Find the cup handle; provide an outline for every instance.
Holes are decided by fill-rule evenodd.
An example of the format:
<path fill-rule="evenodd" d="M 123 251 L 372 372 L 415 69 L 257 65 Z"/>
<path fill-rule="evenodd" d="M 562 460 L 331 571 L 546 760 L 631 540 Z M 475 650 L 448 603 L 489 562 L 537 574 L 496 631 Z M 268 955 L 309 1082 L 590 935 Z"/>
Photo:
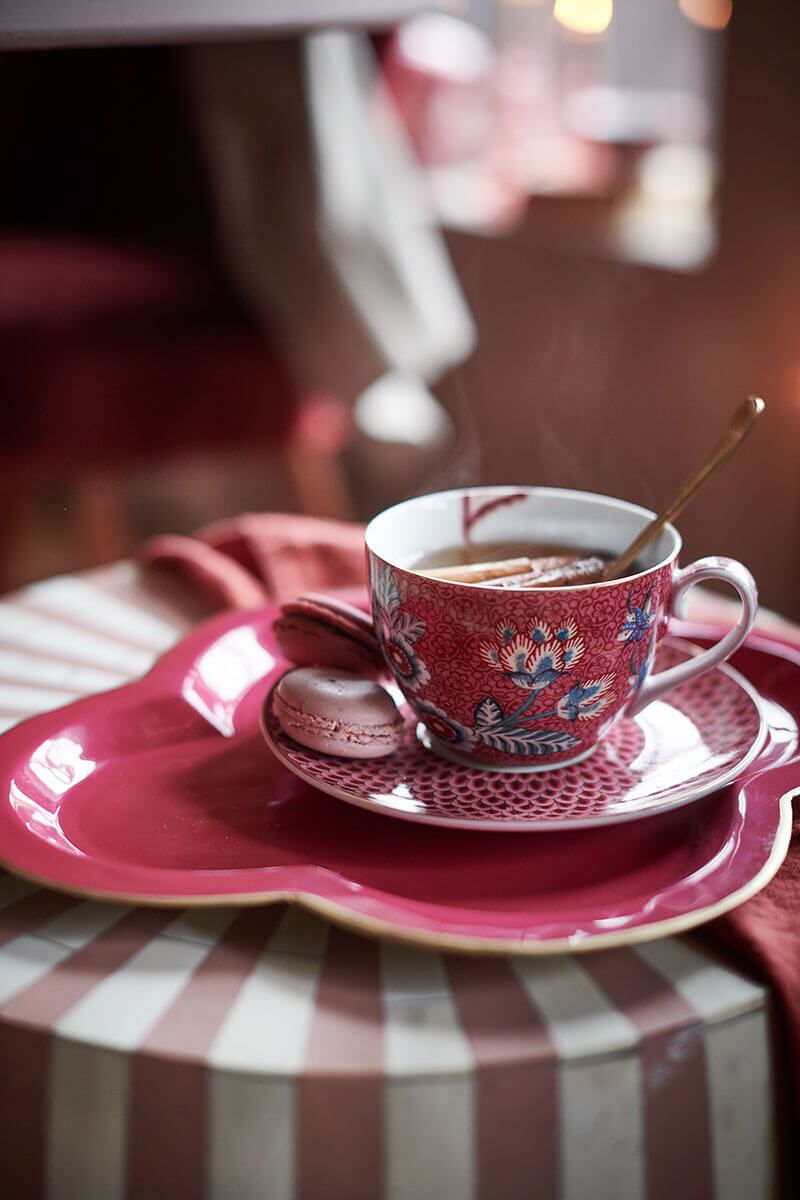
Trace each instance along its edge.
<path fill-rule="evenodd" d="M 756 582 L 750 572 L 738 561 L 726 557 L 708 556 L 675 572 L 670 599 L 670 612 L 677 617 L 683 616 L 683 599 L 689 587 L 710 579 L 722 580 L 730 584 L 738 594 L 742 605 L 741 614 L 737 623 L 719 642 L 687 661 L 648 677 L 628 710 L 628 715 L 634 715 L 674 687 L 697 677 L 730 657 L 745 640 L 755 620 L 758 602 Z"/>

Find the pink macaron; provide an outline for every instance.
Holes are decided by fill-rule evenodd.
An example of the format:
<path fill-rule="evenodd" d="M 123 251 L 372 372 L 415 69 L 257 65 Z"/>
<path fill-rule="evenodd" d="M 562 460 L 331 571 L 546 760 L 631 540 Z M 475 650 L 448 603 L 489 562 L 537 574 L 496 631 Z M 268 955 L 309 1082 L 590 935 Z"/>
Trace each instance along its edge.
<path fill-rule="evenodd" d="M 384 757 L 398 749 L 403 738 L 404 722 L 390 694 L 377 682 L 337 669 L 309 667 L 292 670 L 282 677 L 274 693 L 274 712 L 284 732 L 296 741 L 312 749 L 336 756 L 362 759 Z"/>
<path fill-rule="evenodd" d="M 342 601 L 317 593 L 310 592 L 283 604 L 272 628 L 280 650 L 289 661 L 300 667 L 313 666 L 336 668 L 375 678 L 387 669 L 370 617 L 360 610 Z"/>

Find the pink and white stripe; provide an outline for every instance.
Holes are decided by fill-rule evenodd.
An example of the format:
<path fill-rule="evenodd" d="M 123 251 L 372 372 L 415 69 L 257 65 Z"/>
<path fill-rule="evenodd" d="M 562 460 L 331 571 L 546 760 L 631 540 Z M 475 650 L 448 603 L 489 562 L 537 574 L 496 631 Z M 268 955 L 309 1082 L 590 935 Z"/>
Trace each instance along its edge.
<path fill-rule="evenodd" d="M 169 912 L 81 902 L 0 875 L 0 1177 L 8 1197 L 70 1200 L 202 1197 L 211 1200 L 491 1200 L 533 1196 L 545 1200 L 658 1200 L 661 1196 L 737 1200 L 771 1195 L 775 1185 L 774 1108 L 766 991 L 683 938 L 576 957 L 481 960 L 363 939 L 294 908 Z M 91 690 L 112 686 L 144 670 L 189 624 L 183 610 L 147 589 L 132 567 L 126 565 L 39 585 L 0 603 L 0 711 L 7 724 Z"/>

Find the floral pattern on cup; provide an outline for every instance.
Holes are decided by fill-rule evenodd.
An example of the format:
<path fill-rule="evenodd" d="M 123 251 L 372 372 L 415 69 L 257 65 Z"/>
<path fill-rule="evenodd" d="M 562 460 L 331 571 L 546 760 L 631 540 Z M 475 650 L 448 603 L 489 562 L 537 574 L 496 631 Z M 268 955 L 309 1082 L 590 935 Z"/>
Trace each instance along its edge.
<path fill-rule="evenodd" d="M 600 715 L 615 698 L 614 677 L 611 673 L 584 684 L 576 683 L 558 703 L 556 710 L 560 717 L 571 721 L 592 719 Z"/>
<path fill-rule="evenodd" d="M 450 717 L 437 706 L 423 701 L 418 701 L 413 704 L 414 711 L 422 719 L 432 735 L 441 742 L 455 749 L 467 750 L 475 744 L 475 735 L 473 730 L 461 724 Z"/>
<path fill-rule="evenodd" d="M 577 664 L 586 649 L 574 621 L 568 621 L 554 631 L 545 621 L 533 620 L 526 630 L 520 632 L 512 619 L 501 620 L 496 629 L 494 640 L 483 642 L 480 648 L 481 656 L 490 667 L 499 670 L 518 686 L 530 690 L 538 690 L 559 677 L 564 671 Z"/>
<path fill-rule="evenodd" d="M 478 744 L 506 755 L 526 757 L 564 753 L 580 746 L 582 739 L 569 730 L 536 723 L 555 719 L 569 725 L 598 719 L 618 697 L 614 671 L 588 678 L 577 670 L 587 650 L 576 621 L 570 618 L 555 624 L 534 616 L 524 625 L 508 616 L 498 623 L 491 638 L 480 640 L 479 656 L 487 667 L 527 694 L 518 704 L 505 706 L 489 691 L 476 703 L 469 726 L 417 693 L 430 681 L 430 671 L 416 644 L 428 635 L 428 623 L 404 607 L 394 570 L 383 564 L 374 587 L 375 620 L 386 661 L 408 696 L 409 702 L 434 737 L 454 750 L 468 750 Z M 617 640 L 632 647 L 629 664 L 637 687 L 646 673 L 655 614 L 651 604 L 652 586 L 640 604 L 633 603 L 633 588 L 628 592 L 627 609 L 618 622 Z M 554 687 L 566 680 L 567 688 L 556 697 Z M 627 693 L 631 684 L 625 679 Z"/>
<path fill-rule="evenodd" d="M 636 605 L 633 600 L 633 587 L 629 589 L 627 600 L 627 616 L 620 627 L 617 637 L 626 647 L 630 647 L 629 667 L 631 685 L 636 692 L 641 688 L 650 666 L 655 649 L 655 633 L 654 629 L 655 613 L 652 601 L 652 585 L 647 591 L 642 602 Z"/>
<path fill-rule="evenodd" d="M 399 683 L 412 691 L 417 691 L 430 681 L 430 675 L 424 662 L 415 652 L 415 643 L 427 633 L 426 623 L 403 610 L 395 576 L 389 568 L 385 567 L 379 576 L 375 591 L 375 621 L 385 658 Z"/>

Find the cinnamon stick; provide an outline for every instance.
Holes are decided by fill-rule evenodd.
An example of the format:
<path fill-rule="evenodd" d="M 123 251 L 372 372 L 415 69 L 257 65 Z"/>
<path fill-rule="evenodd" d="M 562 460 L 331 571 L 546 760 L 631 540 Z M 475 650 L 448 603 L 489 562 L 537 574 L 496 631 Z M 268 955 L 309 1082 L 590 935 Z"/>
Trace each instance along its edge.
<path fill-rule="evenodd" d="M 531 560 L 531 570 L 523 573 L 500 577 L 490 581 L 490 586 L 503 588 L 536 586 L 542 578 L 551 574 L 556 571 L 562 571 L 566 569 L 573 563 L 577 562 L 580 556 L 576 553 L 572 554 L 542 557 Z"/>
<path fill-rule="evenodd" d="M 543 587 L 572 586 L 597 582 L 602 578 L 605 567 L 605 563 L 602 558 L 595 556 L 590 556 L 544 573 L 530 583 L 518 585 L 524 587 Z"/>
<path fill-rule="evenodd" d="M 448 566 L 419 570 L 415 573 L 428 577 L 440 579 L 444 581 L 466 583 L 481 583 L 508 576 L 531 572 L 534 562 L 527 556 L 499 561 Z"/>

